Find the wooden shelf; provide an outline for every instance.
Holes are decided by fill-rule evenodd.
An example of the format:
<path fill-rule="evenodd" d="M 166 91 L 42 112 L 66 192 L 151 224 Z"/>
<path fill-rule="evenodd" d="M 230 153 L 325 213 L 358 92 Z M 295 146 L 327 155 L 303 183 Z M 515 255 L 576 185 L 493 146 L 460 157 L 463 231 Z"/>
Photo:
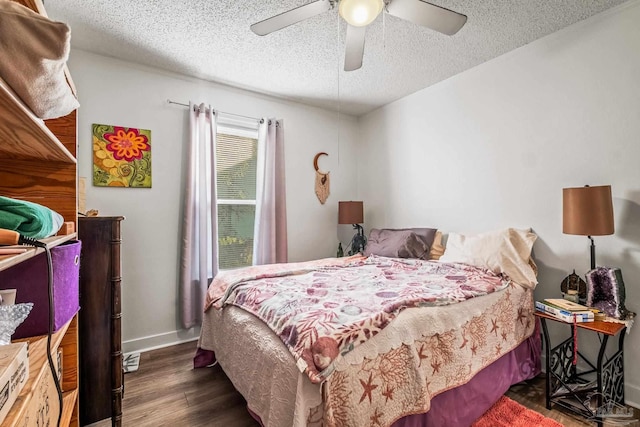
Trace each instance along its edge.
<path fill-rule="evenodd" d="M 68 392 L 63 393 L 63 411 L 60 425 L 63 426 L 70 425 L 73 418 L 77 418 L 76 409 L 75 403 L 76 403 L 78 396 L 78 389 L 75 389 Z"/>
<path fill-rule="evenodd" d="M 49 129 L 42 120 L 37 117 L 33 113 L 14 92 L 5 81 L 0 78 L 0 115 L 3 119 L 0 123 L 0 157 L 12 159 L 36 159 L 76 164 L 76 159 Z"/>
<path fill-rule="evenodd" d="M 0 255 L 0 271 L 11 267 L 37 255 L 44 252 L 44 249 L 25 246 L 3 246 L 3 248 L 24 248 L 28 249 L 27 252 L 14 255 Z M 41 240 L 47 243 L 50 248 L 71 240 L 77 237 L 77 233 L 72 233 L 72 234 L 60 236 L 55 236 L 43 239 Z"/>
<path fill-rule="evenodd" d="M 77 119 L 77 110 L 64 116 L 44 121 L 37 117 L 33 112 L 14 91 L 7 82 L 0 78 L 0 195 L 43 205 L 63 216 L 65 222 L 72 222 L 77 227 Z M 29 342 L 29 378 L 1 426 L 19 427 L 55 424 L 60 413 L 62 427 L 79 425 L 78 314 L 71 320 L 52 336 L 51 348 L 54 364 L 61 355 L 63 407 L 59 408 L 57 392 L 47 358 L 47 336 L 41 336 L 20 340 Z M 14 255 L 0 255 L 0 271 L 13 268 L 41 253 L 45 249 L 20 246 L 28 251 Z M 77 238 L 77 234 L 72 234 L 41 239 L 51 248 Z M 41 0 L 12 0 L 45 16 L 46 12 Z M 64 72 L 72 92 L 77 93 L 66 66 Z"/>
<path fill-rule="evenodd" d="M 13 341 L 16 342 L 29 342 L 29 377 L 12 408 L 2 424 L 3 427 L 7 427 L 22 426 L 22 423 L 28 415 L 33 400 L 37 398 L 38 394 L 38 389 L 41 389 L 46 376 L 51 374 L 47 359 L 47 335 L 25 338 Z M 77 323 L 77 315 L 56 332 L 52 335 L 51 346 L 53 352 L 59 347 L 69 328 L 75 328 Z M 77 388 L 68 392 L 64 407 L 64 412 L 69 411 L 73 412 L 75 407 L 76 400 L 70 400 L 77 397 Z M 48 397 L 56 402 L 55 396 Z"/>
<path fill-rule="evenodd" d="M 37 117 L 16 94 L 10 85 L 0 77 L 0 195 L 41 204 L 61 214 L 66 222 L 77 224 L 77 162 L 75 157 L 77 153 L 77 109 L 65 116 L 44 121 Z M 46 12 L 41 0 L 13 0 L 45 16 Z M 68 83 L 74 92 L 73 83 L 65 67 Z"/>

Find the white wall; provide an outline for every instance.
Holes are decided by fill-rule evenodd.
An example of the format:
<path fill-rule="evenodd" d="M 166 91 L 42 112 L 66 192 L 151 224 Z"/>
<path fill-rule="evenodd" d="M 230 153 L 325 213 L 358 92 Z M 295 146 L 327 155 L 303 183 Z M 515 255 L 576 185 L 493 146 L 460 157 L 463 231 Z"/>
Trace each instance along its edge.
<path fill-rule="evenodd" d="M 124 215 L 127 219 L 123 222 L 122 271 L 123 342 L 125 352 L 161 346 L 197 337 L 198 330 L 180 331 L 177 309 L 177 288 L 183 171 L 188 124 L 187 108 L 166 103 L 167 99 L 185 103 L 190 101 L 210 103 L 217 110 L 254 117 L 276 117 L 284 120 L 289 259 L 295 261 L 335 256 L 338 241 L 337 204 L 338 200 L 352 200 L 356 195 L 357 167 L 354 141 L 357 135 L 357 123 L 353 118 L 337 115 L 323 110 L 163 72 L 73 49 L 69 66 L 79 94 L 80 103 L 78 136 L 79 142 L 78 167 L 80 176 L 87 178 L 86 209 L 98 209 L 101 215 Z M 151 129 L 153 188 L 149 189 L 104 188 L 92 186 L 92 154 L 91 127 L 95 123 Z M 320 159 L 320 170 L 331 172 L 331 195 L 324 206 L 319 203 L 314 192 L 313 156 L 321 150 L 330 155 Z"/>
<path fill-rule="evenodd" d="M 615 236 L 596 237 L 598 265 L 621 266 L 626 284 L 628 309 L 640 311 L 640 112 L 640 1 L 633 1 L 554 34 L 441 83 L 386 106 L 361 118 L 362 144 L 360 148 L 359 195 L 365 202 L 367 228 L 385 226 L 434 226 L 446 231 L 477 232 L 509 226 L 532 227 L 539 237 L 533 251 L 539 266 L 539 282 L 535 298 L 558 297 L 560 281 L 574 269 L 582 276 L 589 268 L 588 238 L 562 234 L 562 187 L 612 184 L 616 227 Z M 626 339 L 625 354 L 626 399 L 637 406 L 640 401 L 640 325 L 634 325 Z M 591 352 L 597 342 L 592 336 L 580 334 L 579 349 Z"/>

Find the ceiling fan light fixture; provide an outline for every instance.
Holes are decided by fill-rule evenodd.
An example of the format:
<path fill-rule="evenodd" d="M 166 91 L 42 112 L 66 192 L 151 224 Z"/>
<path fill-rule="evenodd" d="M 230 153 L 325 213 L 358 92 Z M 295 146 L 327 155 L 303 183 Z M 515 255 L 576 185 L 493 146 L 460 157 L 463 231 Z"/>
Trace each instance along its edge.
<path fill-rule="evenodd" d="M 339 14 L 347 23 L 353 26 L 360 27 L 365 26 L 373 22 L 383 9 L 383 0 L 340 0 L 339 7 Z"/>

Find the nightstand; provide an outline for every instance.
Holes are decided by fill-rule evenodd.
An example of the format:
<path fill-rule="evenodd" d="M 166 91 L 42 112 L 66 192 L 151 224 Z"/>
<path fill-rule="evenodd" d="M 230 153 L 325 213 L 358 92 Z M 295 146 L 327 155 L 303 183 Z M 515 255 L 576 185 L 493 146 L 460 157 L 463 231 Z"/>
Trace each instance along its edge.
<path fill-rule="evenodd" d="M 603 426 L 603 416 L 607 415 L 606 410 L 596 410 L 608 402 L 624 405 L 624 380 L 623 347 L 626 328 L 625 324 L 600 321 L 577 323 L 577 328 L 597 333 L 600 339 L 600 347 L 595 365 L 590 361 L 578 350 L 578 358 L 584 361 L 590 369 L 579 372 L 573 362 L 574 349 L 573 330 L 573 324 L 567 323 L 540 312 L 534 313 L 541 321 L 546 353 L 546 409 L 551 409 L 553 404 L 557 404 L 582 415 L 597 423 L 599 427 Z M 566 325 L 570 336 L 555 347 L 551 346 L 546 320 L 557 322 Z M 605 355 L 609 338 L 618 335 L 618 346 L 611 358 Z M 591 405 L 584 404 L 588 395 L 594 395 Z M 595 380 L 591 379 L 595 373 Z"/>

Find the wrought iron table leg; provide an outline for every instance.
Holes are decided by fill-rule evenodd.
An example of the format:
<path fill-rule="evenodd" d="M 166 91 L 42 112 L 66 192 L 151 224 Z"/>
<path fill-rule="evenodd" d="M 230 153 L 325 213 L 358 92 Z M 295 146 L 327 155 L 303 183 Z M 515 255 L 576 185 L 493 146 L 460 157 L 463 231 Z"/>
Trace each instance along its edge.
<path fill-rule="evenodd" d="M 624 340 L 626 333 L 626 328 L 620 332 L 618 348 L 618 352 L 622 355 L 623 355 L 623 350 Z M 624 357 L 622 356 L 620 360 L 622 365 L 621 370 L 620 377 L 621 375 L 621 384 L 624 384 Z M 621 402 L 617 402 L 623 405 L 625 404 L 624 387 L 623 385 L 622 388 Z"/>
<path fill-rule="evenodd" d="M 597 404 L 596 411 L 601 411 L 603 404 L 603 395 L 602 372 L 604 356 L 608 340 L 608 335 L 605 334 L 602 339 L 598 356 L 597 363 L 597 368 L 596 372 L 597 378 Z M 602 427 L 603 425 L 602 418 L 597 415 L 602 415 L 596 412 L 597 424 L 598 427 Z"/>

